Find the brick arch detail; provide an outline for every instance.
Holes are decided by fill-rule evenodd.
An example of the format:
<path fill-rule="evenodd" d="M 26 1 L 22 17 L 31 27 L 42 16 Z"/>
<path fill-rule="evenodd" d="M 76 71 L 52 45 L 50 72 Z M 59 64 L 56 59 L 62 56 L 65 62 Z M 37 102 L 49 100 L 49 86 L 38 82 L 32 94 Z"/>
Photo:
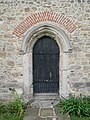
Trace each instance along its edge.
<path fill-rule="evenodd" d="M 18 37 L 20 37 L 31 27 L 37 23 L 44 21 L 49 21 L 57 23 L 64 28 L 66 28 L 68 32 L 72 33 L 76 28 L 75 22 L 74 24 L 68 17 L 67 17 L 61 14 L 51 12 L 47 11 L 42 12 L 36 13 L 35 13 L 29 16 L 23 21 L 14 29 L 13 34 L 14 34 Z"/>

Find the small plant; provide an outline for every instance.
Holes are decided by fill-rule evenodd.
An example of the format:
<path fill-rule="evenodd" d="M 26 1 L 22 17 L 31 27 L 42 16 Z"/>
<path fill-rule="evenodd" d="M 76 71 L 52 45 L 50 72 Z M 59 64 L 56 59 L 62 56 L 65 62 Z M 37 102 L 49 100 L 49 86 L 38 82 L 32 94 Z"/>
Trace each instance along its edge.
<path fill-rule="evenodd" d="M 19 117 L 15 115 L 10 113 L 5 113 L 7 114 L 0 114 L 0 120 L 23 120 L 23 118 L 19 118 Z"/>
<path fill-rule="evenodd" d="M 7 112 L 8 112 L 8 105 L 3 103 L 0 103 L 0 115 L 2 113 L 3 114 Z"/>
<path fill-rule="evenodd" d="M 82 118 L 75 116 L 71 116 L 71 120 L 90 120 L 90 117 L 80 117 Z"/>
<path fill-rule="evenodd" d="M 22 117 L 24 113 L 24 104 L 22 102 L 15 89 L 9 88 L 9 90 L 10 90 L 13 97 L 14 97 L 13 101 L 12 101 L 8 104 L 10 113 L 15 113 L 20 117 Z"/>
<path fill-rule="evenodd" d="M 90 114 L 90 101 L 87 101 L 90 100 L 90 97 L 88 97 L 88 100 L 87 97 L 81 97 L 83 96 L 78 97 L 72 96 L 71 97 L 67 99 L 61 100 L 59 106 L 61 107 L 61 111 L 60 109 L 61 113 L 68 113 L 70 115 L 78 116 L 79 117 L 84 116 L 88 116 L 89 118 Z"/>
<path fill-rule="evenodd" d="M 11 92 L 11 94 L 13 98 L 10 102 L 6 103 L 0 103 L 0 117 L 2 117 L 2 120 L 4 120 L 4 117 L 6 119 L 7 117 L 7 120 L 9 120 L 8 118 L 10 117 L 11 119 L 10 120 L 21 120 L 22 117 L 23 119 L 25 109 L 24 105 L 17 93 L 15 89 L 9 88 L 9 89 Z"/>

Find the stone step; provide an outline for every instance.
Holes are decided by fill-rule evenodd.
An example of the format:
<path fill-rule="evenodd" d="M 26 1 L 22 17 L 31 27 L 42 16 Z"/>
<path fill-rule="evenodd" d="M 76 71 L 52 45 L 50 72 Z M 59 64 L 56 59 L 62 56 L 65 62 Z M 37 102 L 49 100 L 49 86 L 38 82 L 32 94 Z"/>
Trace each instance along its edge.
<path fill-rule="evenodd" d="M 31 103 L 31 106 L 35 107 L 33 106 L 40 108 L 51 108 L 59 103 L 60 100 L 58 99 L 46 99 L 48 100 L 44 99 L 46 100 L 42 99 L 41 100 L 39 99 L 35 100 L 33 100 L 35 101 Z"/>
<path fill-rule="evenodd" d="M 56 94 L 35 94 L 34 97 L 35 100 L 48 100 L 55 99 L 59 99 L 61 98 L 57 95 L 59 94 L 54 93 Z"/>

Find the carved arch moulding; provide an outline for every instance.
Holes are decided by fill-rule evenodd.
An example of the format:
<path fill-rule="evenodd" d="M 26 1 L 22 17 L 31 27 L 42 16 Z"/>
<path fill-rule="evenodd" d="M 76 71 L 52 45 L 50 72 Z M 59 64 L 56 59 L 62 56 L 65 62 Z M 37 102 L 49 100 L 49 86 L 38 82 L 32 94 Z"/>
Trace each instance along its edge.
<path fill-rule="evenodd" d="M 20 37 L 30 28 L 34 25 L 38 23 L 48 21 L 56 23 L 66 29 L 67 29 L 67 31 L 71 33 L 77 28 L 75 23 L 72 21 L 67 17 L 61 14 L 57 13 L 49 12 L 50 11 L 45 11 L 43 12 L 35 13 L 29 16 L 23 21 L 14 29 L 13 34 L 14 34 L 18 37 Z"/>

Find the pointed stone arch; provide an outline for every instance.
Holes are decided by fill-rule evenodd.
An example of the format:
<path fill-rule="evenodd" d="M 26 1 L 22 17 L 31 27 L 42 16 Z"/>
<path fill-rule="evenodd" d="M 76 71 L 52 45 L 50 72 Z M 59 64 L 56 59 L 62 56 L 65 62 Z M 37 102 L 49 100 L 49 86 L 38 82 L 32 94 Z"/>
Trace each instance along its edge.
<path fill-rule="evenodd" d="M 68 54 L 72 49 L 72 47 L 71 47 L 69 38 L 65 32 L 61 29 L 60 28 L 56 23 L 48 22 L 40 22 L 42 23 L 38 23 L 34 25 L 25 33 L 22 44 L 21 49 L 21 54 L 23 54 L 23 88 L 24 98 L 27 103 L 30 99 L 34 98 L 33 97 L 33 76 L 32 65 L 33 61 L 32 56 L 32 50 L 34 45 L 38 40 L 40 38 L 44 36 L 48 36 L 54 39 L 57 43 L 59 47 L 60 51 L 60 55 L 59 66 L 60 64 L 59 73 L 59 77 L 60 75 L 59 82 L 59 87 L 60 85 L 59 94 L 59 98 L 60 96 L 67 97 L 69 93 L 68 88 L 68 82 L 67 78 L 68 68 Z"/>
<path fill-rule="evenodd" d="M 44 35 L 48 35 L 55 38 L 54 39 L 56 38 L 54 37 L 58 37 L 60 40 L 56 42 L 61 42 L 57 44 L 63 45 L 62 48 L 63 52 L 67 52 L 71 50 L 72 48 L 70 44 L 70 42 L 69 38 L 65 32 L 61 29 L 59 28 L 57 24 L 53 24 L 52 22 L 41 22 L 43 23 L 39 23 L 33 26 L 28 30 L 24 36 L 23 41 L 21 47 L 21 52 L 26 53 L 28 48 L 27 47 L 29 46 L 26 46 L 30 43 L 31 48 L 32 47 L 34 42 L 34 40 L 32 39 L 36 38 L 34 39 L 42 37 Z M 32 41 L 33 40 L 33 43 Z"/>

